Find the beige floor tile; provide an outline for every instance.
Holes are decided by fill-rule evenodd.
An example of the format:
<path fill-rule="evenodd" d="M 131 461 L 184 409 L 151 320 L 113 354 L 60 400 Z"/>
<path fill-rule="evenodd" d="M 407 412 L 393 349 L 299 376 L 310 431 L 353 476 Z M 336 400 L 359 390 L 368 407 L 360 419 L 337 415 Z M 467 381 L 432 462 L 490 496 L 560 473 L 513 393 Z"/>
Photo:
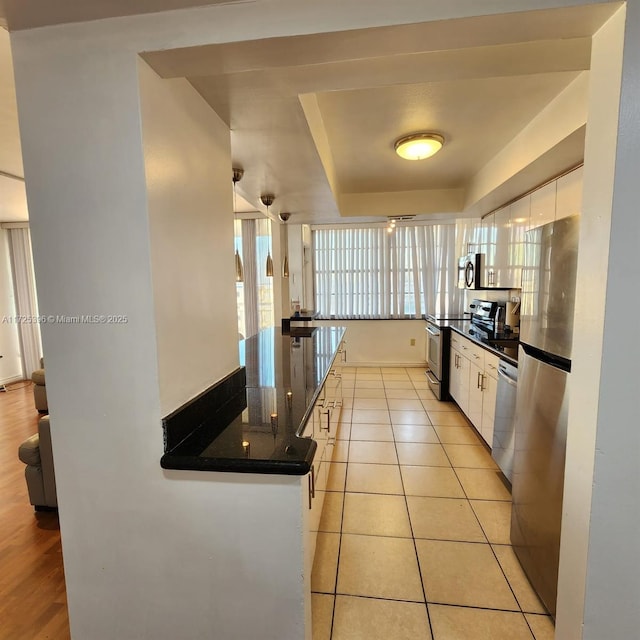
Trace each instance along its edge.
<path fill-rule="evenodd" d="M 455 403 L 451 402 L 447 402 L 429 398 L 430 399 L 422 399 L 423 406 L 426 411 L 441 412 L 459 412 L 459 408 Z"/>
<path fill-rule="evenodd" d="M 510 544 L 511 503 L 504 501 L 471 501 L 471 505 L 476 515 L 489 542 L 496 544 Z"/>
<path fill-rule="evenodd" d="M 381 410 L 369 409 L 365 410 L 355 409 L 352 412 L 352 423 L 363 423 L 386 424 L 390 424 L 390 419 L 388 410 Z"/>
<path fill-rule="evenodd" d="M 348 396 L 343 393 L 343 398 L 342 405 L 344 409 L 352 409 L 354 400 L 351 394 Z"/>
<path fill-rule="evenodd" d="M 426 412 L 422 410 L 420 411 L 393 410 L 389 412 L 391 421 L 392 424 L 397 425 L 429 425 L 431 424 Z"/>
<path fill-rule="evenodd" d="M 456 607 L 431 604 L 428 605 L 434 640 L 533 640 L 524 617 L 521 613 L 476 609 L 465 607 Z"/>
<path fill-rule="evenodd" d="M 350 423 L 352 419 L 352 417 L 353 409 L 343 408 L 342 408 L 340 412 L 339 420 L 337 421 L 345 423 Z"/>
<path fill-rule="evenodd" d="M 349 440 L 343 440 L 341 439 L 336 441 L 333 452 L 332 459 L 333 462 L 348 462 L 349 448 L 350 445 Z"/>
<path fill-rule="evenodd" d="M 388 442 L 353 441 L 350 443 L 349 462 L 362 463 L 387 464 L 398 464 L 398 460 L 394 443 Z"/>
<path fill-rule="evenodd" d="M 380 367 L 380 369 L 381 373 L 386 374 L 384 373 L 391 374 L 405 374 L 407 373 L 405 368 L 403 367 Z"/>
<path fill-rule="evenodd" d="M 323 507 L 319 525 L 319 531 L 324 532 L 335 532 L 339 533 L 341 529 L 344 494 L 340 492 L 325 492 Z"/>
<path fill-rule="evenodd" d="M 390 425 L 372 424 L 365 424 L 353 423 L 351 430 L 351 441 L 385 441 L 394 442 L 394 433 Z"/>
<path fill-rule="evenodd" d="M 384 390 L 384 385 L 381 379 L 379 380 L 373 380 L 363 379 L 365 380 L 356 379 L 355 386 L 355 390 L 357 393 L 358 389 L 373 389 Z"/>
<path fill-rule="evenodd" d="M 452 467 L 446 455 L 442 445 L 429 443 L 402 443 L 398 442 L 396 445 L 400 464 L 405 465 Z"/>
<path fill-rule="evenodd" d="M 418 466 L 400 466 L 406 495 L 459 498 L 465 497 L 464 492 L 452 468 L 440 467 Z"/>
<path fill-rule="evenodd" d="M 421 387 L 414 387 L 419 398 L 423 400 L 436 400 L 436 397 L 430 389 Z"/>
<path fill-rule="evenodd" d="M 311 599 L 312 609 L 312 640 L 331 640 L 331 630 L 333 617 L 334 601 L 334 595 L 312 593 Z"/>
<path fill-rule="evenodd" d="M 521 566 L 511 545 L 492 545 L 494 551 L 521 608 L 523 612 L 538 614 L 546 614 L 546 610 L 535 592 Z M 541 640 L 536 636 L 536 640 Z M 550 639 L 553 640 L 553 634 Z"/>
<path fill-rule="evenodd" d="M 513 595 L 489 544 L 485 544 L 431 540 L 415 540 L 426 593 L 427 602 L 520 611 L 518 605 Z"/>
<path fill-rule="evenodd" d="M 472 542 L 486 542 L 486 538 L 467 499 L 408 496 L 407 500 L 411 523 L 415 538 L 424 538 L 442 540 L 450 540 Z"/>
<path fill-rule="evenodd" d="M 381 373 L 381 368 L 379 367 L 359 366 L 355 369 L 357 373 L 365 373 L 363 374 L 372 373 Z"/>
<path fill-rule="evenodd" d="M 547 615 L 536 615 L 526 613 L 525 617 L 529 624 L 534 634 L 535 640 L 554 640 L 555 636 L 555 628 L 552 619 Z"/>
<path fill-rule="evenodd" d="M 432 424 L 444 426 L 468 426 L 468 423 L 464 416 L 460 412 L 448 411 L 427 411 Z"/>
<path fill-rule="evenodd" d="M 410 377 L 406 373 L 402 374 L 397 374 L 383 373 L 382 376 L 385 382 L 390 381 L 388 382 L 395 381 L 411 381 Z"/>
<path fill-rule="evenodd" d="M 432 640 L 425 604 L 404 602 L 347 596 L 337 596 L 332 640 Z"/>
<path fill-rule="evenodd" d="M 393 425 L 393 431 L 396 442 L 413 442 L 432 443 L 439 444 L 440 441 L 433 427 L 425 425 Z"/>
<path fill-rule="evenodd" d="M 357 411 L 366 410 L 377 410 L 388 411 L 388 406 L 386 398 L 354 398 L 354 404 L 353 409 Z"/>
<path fill-rule="evenodd" d="M 466 494 L 469 499 L 511 501 L 512 497 L 510 492 L 502 481 L 500 472 L 492 469 L 477 469 L 457 468 L 455 472 Z"/>
<path fill-rule="evenodd" d="M 386 390 L 393 389 L 401 389 L 414 390 L 414 385 L 410 379 L 405 380 L 387 380 L 383 383 Z"/>
<path fill-rule="evenodd" d="M 420 400 L 416 399 L 388 399 L 388 409 L 395 411 L 418 411 L 422 413 L 425 413 L 424 409 Z"/>
<path fill-rule="evenodd" d="M 356 377 L 356 381 L 371 380 L 377 380 L 382 381 L 382 373 L 369 372 L 365 373 L 357 372 Z"/>
<path fill-rule="evenodd" d="M 403 486 L 399 466 L 395 465 L 360 464 L 354 463 L 350 463 L 348 467 L 346 491 L 350 492 L 367 493 L 389 494 L 404 495 Z"/>
<path fill-rule="evenodd" d="M 396 389 L 386 388 L 385 393 L 387 399 L 410 399 L 414 400 L 418 398 L 417 394 L 415 390 L 406 388 L 404 389 Z"/>
<path fill-rule="evenodd" d="M 383 495 L 363 493 L 346 493 L 345 496 L 342 532 L 346 533 L 378 536 L 399 537 L 411 538 L 411 529 L 404 496 L 396 495 Z"/>
<path fill-rule="evenodd" d="M 335 593 L 335 589 L 337 577 L 338 558 L 340 543 L 340 533 L 331 533 L 319 532 L 317 536 L 316 549 L 311 578 L 311 588 L 313 592 Z"/>
<path fill-rule="evenodd" d="M 385 399 L 385 390 L 382 388 L 363 388 L 357 387 L 354 392 L 354 399 Z"/>
<path fill-rule="evenodd" d="M 498 468 L 487 449 L 482 445 L 444 444 L 444 447 L 453 467 L 498 469 Z"/>
<path fill-rule="evenodd" d="M 336 429 L 336 439 L 341 440 L 346 440 L 346 441 L 350 440 L 351 434 L 351 423 L 340 420 L 340 421 Z"/>
<path fill-rule="evenodd" d="M 347 464 L 343 462 L 332 462 L 328 476 L 326 491 L 344 491 L 345 487 Z"/>
<path fill-rule="evenodd" d="M 424 597 L 416 557 L 413 540 L 406 538 L 397 538 L 344 534 L 342 537 L 337 589 L 338 594 L 369 596 L 369 597 L 424 602 Z"/>
<path fill-rule="evenodd" d="M 480 445 L 480 440 L 477 434 L 472 428 L 467 426 L 463 427 L 456 427 L 436 425 L 435 424 L 434 429 L 438 435 L 440 442 L 450 444 Z"/>
<path fill-rule="evenodd" d="M 429 390 L 429 385 L 427 380 L 426 379 L 424 380 L 413 380 L 414 387 L 417 389 Z"/>

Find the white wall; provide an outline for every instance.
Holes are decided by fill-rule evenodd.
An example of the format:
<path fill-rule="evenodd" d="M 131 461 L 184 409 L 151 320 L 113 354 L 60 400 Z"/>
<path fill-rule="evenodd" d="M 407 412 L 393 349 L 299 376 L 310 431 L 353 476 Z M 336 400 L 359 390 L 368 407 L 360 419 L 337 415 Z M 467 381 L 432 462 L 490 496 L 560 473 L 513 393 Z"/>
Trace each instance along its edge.
<path fill-rule="evenodd" d="M 321 326 L 343 325 L 348 329 L 345 337 L 347 348 L 347 366 L 425 366 L 426 362 L 425 350 L 426 346 L 426 322 L 422 320 L 322 320 L 315 323 Z M 415 344 L 410 344 L 413 339 Z"/>
<path fill-rule="evenodd" d="M 139 63 L 141 94 L 142 121 L 147 189 L 161 410 L 166 415 L 238 367 L 237 318 L 235 299 L 235 270 L 233 258 L 233 225 L 230 136 L 228 129 L 186 80 L 163 80 L 141 59 Z"/>
<path fill-rule="evenodd" d="M 150 638 L 259 637 L 261 627 L 255 623 L 252 635 L 234 635 L 233 623 L 247 618 L 243 600 L 267 593 L 267 601 L 255 610 L 263 622 L 283 619 L 270 596 L 278 590 L 283 558 L 296 535 L 265 535 L 265 547 L 272 543 L 273 552 L 258 569 L 246 560 L 249 541 L 262 540 L 261 521 L 288 517 L 267 499 L 271 492 L 247 488 L 246 479 L 198 473 L 165 474 L 159 469 L 161 409 L 145 181 L 139 106 L 137 52 L 206 43 L 353 28 L 578 4 L 572 0 L 464 0 L 452 4 L 436 0 L 327 0 L 321 4 L 284 0 L 233 4 L 16 32 L 12 39 L 40 309 L 43 314 L 124 313 L 130 318 L 125 326 L 48 325 L 42 328 L 48 373 L 48 394 L 55 418 L 52 425 L 58 481 L 63 549 L 73 639 Z M 639 627 L 638 512 L 638 403 L 636 362 L 640 361 L 640 343 L 629 339 L 627 319 L 639 315 L 640 299 L 629 295 L 629 284 L 640 279 L 637 260 L 640 147 L 637 117 L 640 38 L 640 0 L 629 0 L 622 102 L 623 108 L 612 209 L 612 248 L 608 277 L 602 384 L 593 380 L 585 392 L 598 395 L 598 458 L 595 465 L 584 638 L 631 638 Z M 255 512 L 237 509 L 250 494 L 264 499 L 264 507 Z M 578 324 L 575 340 L 585 342 L 590 330 Z M 583 239 L 590 245 L 606 243 L 603 235 Z M 280 638 L 293 638 L 282 622 Z M 574 619 L 570 631 L 580 635 L 579 622 Z M 563 554 L 572 540 L 563 540 Z M 611 184 L 603 174 L 602 188 Z M 616 533 L 612 544 L 606 532 Z"/>
<path fill-rule="evenodd" d="M 0 384 L 8 384 L 23 379 L 23 373 L 18 326 L 14 321 L 16 314 L 14 293 L 8 241 L 9 231 L 0 228 L 0 356 Z M 25 373 L 30 376 L 30 371 Z"/>

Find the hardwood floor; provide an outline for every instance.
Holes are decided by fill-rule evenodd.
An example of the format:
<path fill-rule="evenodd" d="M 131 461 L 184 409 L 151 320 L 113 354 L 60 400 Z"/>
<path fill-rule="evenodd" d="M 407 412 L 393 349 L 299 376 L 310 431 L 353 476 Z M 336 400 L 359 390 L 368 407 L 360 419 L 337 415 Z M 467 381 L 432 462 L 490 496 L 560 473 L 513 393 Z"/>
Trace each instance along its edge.
<path fill-rule="evenodd" d="M 29 503 L 24 475 L 24 465 L 17 457 L 18 446 L 26 438 L 36 432 L 39 415 L 34 406 L 32 386 L 24 383 L 16 383 L 0 394 L 0 640 L 66 640 L 70 639 L 58 516 L 55 512 L 35 512 Z"/>

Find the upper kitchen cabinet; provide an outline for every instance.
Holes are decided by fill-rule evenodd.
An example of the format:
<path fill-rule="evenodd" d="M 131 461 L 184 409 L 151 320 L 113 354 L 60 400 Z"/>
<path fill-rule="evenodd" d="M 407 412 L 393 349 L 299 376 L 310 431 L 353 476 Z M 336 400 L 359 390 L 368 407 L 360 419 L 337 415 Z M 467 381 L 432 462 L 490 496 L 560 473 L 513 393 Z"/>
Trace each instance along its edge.
<path fill-rule="evenodd" d="M 561 177 L 557 181 L 556 215 L 555 220 L 581 213 L 582 203 L 583 166 Z"/>
<path fill-rule="evenodd" d="M 511 210 L 510 205 L 496 211 L 493 215 L 493 236 L 495 239 L 495 246 L 494 269 L 490 279 L 488 281 L 490 286 L 501 288 L 513 288 L 513 283 L 511 277 L 509 259 L 510 226 Z"/>
<path fill-rule="evenodd" d="M 556 188 L 557 181 L 553 181 L 531 193 L 530 200 L 530 229 L 535 228 L 554 221 L 556 216 Z"/>
<path fill-rule="evenodd" d="M 508 246 L 508 277 L 511 284 L 511 288 L 521 288 L 522 274 L 522 270 L 524 262 L 525 234 L 530 227 L 530 215 L 531 197 L 528 195 L 511 204 L 510 209 L 509 243 Z"/>

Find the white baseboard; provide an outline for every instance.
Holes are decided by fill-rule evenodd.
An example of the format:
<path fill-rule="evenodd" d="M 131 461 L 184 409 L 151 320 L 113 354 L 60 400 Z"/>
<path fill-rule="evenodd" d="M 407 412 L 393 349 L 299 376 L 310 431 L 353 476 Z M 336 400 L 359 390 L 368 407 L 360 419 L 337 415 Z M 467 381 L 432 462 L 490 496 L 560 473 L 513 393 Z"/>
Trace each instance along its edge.
<path fill-rule="evenodd" d="M 427 368 L 427 363 L 425 362 L 375 362 L 356 362 L 348 361 L 342 364 L 348 367 L 363 367 L 361 368 L 374 367 L 378 368 L 385 367 L 415 368 Z"/>
<path fill-rule="evenodd" d="M 2 379 L 0 379 L 0 386 L 5 386 L 18 382 L 30 382 L 30 380 L 26 380 L 21 375 L 19 376 L 14 376 Z"/>

